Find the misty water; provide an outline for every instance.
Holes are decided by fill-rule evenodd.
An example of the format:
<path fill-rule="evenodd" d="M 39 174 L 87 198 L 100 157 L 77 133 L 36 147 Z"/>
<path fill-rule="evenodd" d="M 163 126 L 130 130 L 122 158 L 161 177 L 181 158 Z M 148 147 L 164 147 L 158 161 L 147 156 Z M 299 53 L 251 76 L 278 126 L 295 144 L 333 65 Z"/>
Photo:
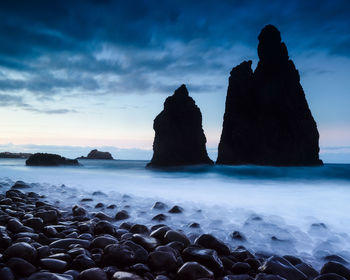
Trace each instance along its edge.
<path fill-rule="evenodd" d="M 82 166 L 66 167 L 27 167 L 23 159 L 0 159 L 0 183 L 2 191 L 19 179 L 31 184 L 31 190 L 46 195 L 48 200 L 65 208 L 80 203 L 91 211 L 99 211 L 93 208 L 97 202 L 102 202 L 106 205 L 117 204 L 117 209 L 104 211 L 111 215 L 122 209 L 126 209 L 131 215 L 131 221 L 151 225 L 157 223 L 150 220 L 157 214 L 163 213 L 168 216 L 166 223 L 175 228 L 183 230 L 193 238 L 202 233 L 210 233 L 221 239 L 233 248 L 241 244 L 255 252 L 268 255 L 273 254 L 283 255 L 288 254 L 296 255 L 318 268 L 325 262 L 325 257 L 335 254 L 350 261 L 350 164 L 327 164 L 321 167 L 289 167 L 225 166 L 200 166 L 163 170 L 145 169 L 146 161 L 113 161 L 81 160 Z M 183 214 L 170 214 L 165 211 L 156 210 L 151 207 L 157 200 L 167 204 L 169 208 L 176 204 L 184 208 Z M 242 241 L 234 239 L 230 236 L 233 231 L 238 231 L 246 238 Z M 188 226 L 194 222 L 200 223 L 200 229 L 193 229 Z M 92 202 L 81 203 L 80 199 L 89 197 L 94 198 Z M 99 190 L 96 196 L 91 194 Z"/>

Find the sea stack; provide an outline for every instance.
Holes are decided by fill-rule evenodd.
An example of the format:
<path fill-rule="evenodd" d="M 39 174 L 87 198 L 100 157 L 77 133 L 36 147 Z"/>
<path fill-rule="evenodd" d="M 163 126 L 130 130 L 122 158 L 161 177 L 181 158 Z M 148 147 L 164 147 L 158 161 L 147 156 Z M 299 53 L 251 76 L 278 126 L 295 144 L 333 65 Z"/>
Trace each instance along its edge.
<path fill-rule="evenodd" d="M 153 148 L 154 153 L 151 162 L 147 165 L 150 167 L 163 167 L 187 165 L 206 164 L 213 164 L 208 155 L 206 149 L 206 138 L 202 126 L 202 116 L 200 110 L 193 99 L 189 95 L 186 85 L 182 85 L 175 91 L 173 95 L 168 97 L 165 102 L 163 111 L 155 118 L 153 126 L 155 133 Z"/>
<path fill-rule="evenodd" d="M 300 76 L 294 65 L 293 61 L 289 59 L 287 48 L 281 40 L 280 32 L 272 25 L 266 25 L 258 37 L 259 41 L 258 50 L 259 61 L 254 73 L 251 68 L 252 61 L 245 61 L 232 69 L 227 94 L 222 134 L 219 145 L 217 163 L 230 165 L 247 164 L 286 166 L 298 166 L 319 165 L 323 164 L 319 157 L 319 135 L 316 124 L 307 103 L 303 89 L 300 83 Z"/>

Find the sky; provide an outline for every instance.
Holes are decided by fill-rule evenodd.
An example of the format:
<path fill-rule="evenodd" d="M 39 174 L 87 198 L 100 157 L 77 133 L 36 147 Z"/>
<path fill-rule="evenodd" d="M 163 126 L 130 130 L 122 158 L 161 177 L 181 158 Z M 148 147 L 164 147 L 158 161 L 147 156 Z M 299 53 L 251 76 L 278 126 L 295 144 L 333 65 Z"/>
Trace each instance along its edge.
<path fill-rule="evenodd" d="M 173 93 L 183 82 L 201 110 L 209 154 L 215 160 L 221 129 L 230 69 L 245 60 L 252 59 L 254 69 L 257 62 L 257 35 L 266 24 L 273 24 L 281 31 L 282 39 L 286 44 L 290 55 L 301 75 L 301 82 L 320 133 L 321 158 L 328 162 L 350 162 L 350 95 L 349 88 L 350 66 L 350 2 L 346 0 L 273 1 L 179 0 L 175 1 L 137 0 L 124 1 L 100 0 L 77 0 L 73 1 L 51 0 L 20 1 L 16 0 L 1 0 L 0 8 L 0 151 L 41 151 L 54 152 L 73 157 L 96 147 L 110 150 L 116 158 L 133 159 L 147 159 L 151 158 L 154 133 L 152 127 L 154 118 L 162 109 L 165 98 Z"/>

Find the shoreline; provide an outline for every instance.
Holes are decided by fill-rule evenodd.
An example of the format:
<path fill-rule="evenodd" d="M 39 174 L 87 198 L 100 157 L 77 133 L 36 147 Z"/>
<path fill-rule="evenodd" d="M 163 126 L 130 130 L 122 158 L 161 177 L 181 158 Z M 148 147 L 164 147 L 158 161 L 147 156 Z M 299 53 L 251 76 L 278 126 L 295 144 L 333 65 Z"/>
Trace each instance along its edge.
<path fill-rule="evenodd" d="M 336 272 L 349 280 L 350 271 L 345 265 L 347 261 L 339 256 L 330 256 L 319 272 L 296 256 L 272 256 L 256 253 L 245 247 L 231 248 L 217 238 L 204 232 L 195 236 L 186 234 L 176 228 L 167 226 L 166 215 L 161 213 L 153 217 L 153 227 L 137 223 L 137 219 L 129 218 L 128 210 L 96 203 L 95 209 L 83 208 L 83 204 L 92 198 L 86 198 L 76 202 L 78 205 L 67 208 L 48 202 L 45 198 L 31 191 L 31 186 L 22 182 L 18 182 L 6 191 L 1 190 L 0 209 L 0 241 L 2 258 L 0 255 L 0 279 L 7 279 L 51 279 L 155 279 L 159 280 L 172 279 L 197 279 L 201 278 L 212 279 L 282 279 L 304 279 L 343 279 L 338 276 L 317 276 L 323 274 Z M 184 209 L 174 206 L 168 215 L 175 215 Z M 164 209 L 163 202 L 158 202 L 153 206 L 160 210 Z M 104 213 L 104 208 L 109 208 L 116 213 L 112 215 Z M 233 238 L 245 238 L 239 232 L 235 232 Z M 192 223 L 191 228 L 197 228 L 200 224 Z M 96 192 L 97 202 L 100 193 Z M 121 198 L 128 200 L 127 195 Z M 19 271 L 20 275 L 12 275 Z"/>

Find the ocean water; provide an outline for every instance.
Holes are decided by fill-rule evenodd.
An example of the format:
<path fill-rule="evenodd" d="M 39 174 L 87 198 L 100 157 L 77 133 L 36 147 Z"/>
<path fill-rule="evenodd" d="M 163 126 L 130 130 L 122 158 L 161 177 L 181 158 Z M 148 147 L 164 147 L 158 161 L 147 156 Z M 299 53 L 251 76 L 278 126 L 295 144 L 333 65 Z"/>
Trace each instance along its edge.
<path fill-rule="evenodd" d="M 23 159 L 0 159 L 0 191 L 6 189 L 18 179 L 32 184 L 32 190 L 46 195 L 48 200 L 64 207 L 70 207 L 78 202 L 92 211 L 97 211 L 93 206 L 98 202 L 118 205 L 116 210 L 104 210 L 111 215 L 124 208 L 131 213 L 131 221 L 151 225 L 157 223 L 150 221 L 152 217 L 160 213 L 168 215 L 166 223 L 189 234 L 193 239 L 201 233 L 210 233 L 225 241 L 232 248 L 242 245 L 255 252 L 268 255 L 273 254 L 283 255 L 288 254 L 297 255 L 318 269 L 325 261 L 325 257 L 335 254 L 350 261 L 350 164 L 326 164 L 321 167 L 268 167 L 246 166 L 199 166 L 161 170 L 145 169 L 146 161 L 115 161 L 81 160 L 82 166 L 68 167 L 26 167 Z M 183 214 L 170 214 L 165 210 L 156 210 L 151 207 L 157 201 L 163 201 L 169 208 L 176 204 L 184 208 Z M 236 240 L 231 237 L 233 231 L 239 231 L 246 240 Z M 195 221 L 200 224 L 200 229 L 193 229 L 188 226 Z M 93 197 L 93 202 L 79 202 L 82 198 Z M 91 195 L 95 191 L 100 191 L 99 195 Z"/>

